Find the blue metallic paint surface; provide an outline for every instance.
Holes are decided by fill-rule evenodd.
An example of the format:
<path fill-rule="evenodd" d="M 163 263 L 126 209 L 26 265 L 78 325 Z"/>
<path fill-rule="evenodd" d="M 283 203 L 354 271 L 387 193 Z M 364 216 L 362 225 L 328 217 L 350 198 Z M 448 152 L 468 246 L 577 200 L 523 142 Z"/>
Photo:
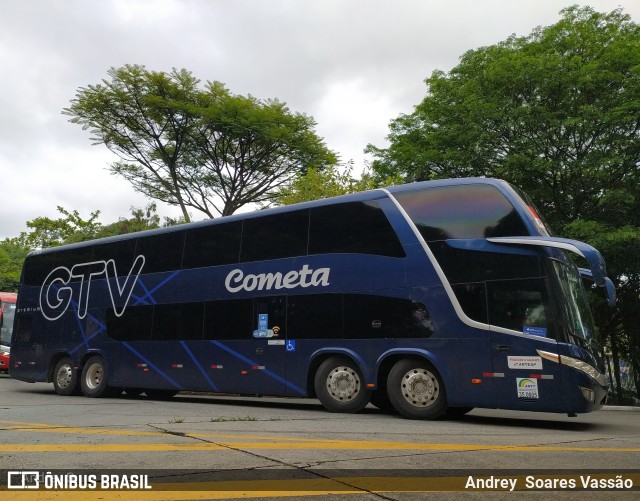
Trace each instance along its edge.
<path fill-rule="evenodd" d="M 307 396 L 309 365 L 318 357 L 339 354 L 350 357 L 360 366 L 366 384 L 377 385 L 378 368 L 392 356 L 413 356 L 427 359 L 443 377 L 449 404 L 455 406 L 504 407 L 561 412 L 591 411 L 579 394 L 575 397 L 576 378 L 586 379 L 565 367 L 555 367 L 563 375 L 555 380 L 556 386 L 571 395 L 568 399 L 558 398 L 558 390 L 542 391 L 538 402 L 513 402 L 505 406 L 501 391 L 515 393 L 515 389 L 499 388 L 504 382 L 482 376 L 494 372 L 492 356 L 495 332 L 466 325 L 458 317 L 436 272 L 411 227 L 389 199 L 386 191 L 378 190 L 344 197 L 226 218 L 224 222 L 346 201 L 379 200 L 405 249 L 406 258 L 354 255 L 320 255 L 144 275 L 137 279 L 128 308 L 136 306 L 295 294 L 340 293 L 344 292 L 388 295 L 424 303 L 429 311 L 436 332 L 430 337 L 421 339 L 323 340 L 297 339 L 296 352 L 288 353 L 283 345 L 269 345 L 267 339 L 252 339 L 249 331 L 246 341 L 208 340 L 196 341 L 116 342 L 109 337 L 106 328 L 106 309 L 111 307 L 106 279 L 91 281 L 90 309 L 85 319 L 77 319 L 77 303 L 58 320 L 50 323 L 37 313 L 40 287 L 21 286 L 17 311 L 33 311 L 33 331 L 45 334 L 23 349 L 14 340 L 11 376 L 28 381 L 45 381 L 51 359 L 60 353 L 68 353 L 78 365 L 92 353 L 104 353 L 110 365 L 110 382 L 112 386 L 292 396 Z M 230 270 L 241 268 L 245 274 L 286 272 L 299 269 L 306 264 L 312 269 L 331 268 L 328 286 L 230 294 L 223 285 Z M 536 225 L 522 200 L 504 182 L 495 180 L 448 180 L 389 188 L 390 194 L 424 187 L 481 182 L 496 186 L 514 205 L 533 235 L 539 235 Z M 549 340 L 501 335 L 501 342 L 519 346 L 517 355 L 534 356 L 538 347 L 549 350 Z M 450 245 L 526 254 L 549 252 L 542 249 L 507 247 L 482 241 L 449 241 Z M 182 226 L 177 229 L 219 224 L 217 220 Z M 106 241 L 121 241 L 125 237 L 112 237 Z M 72 287 L 77 298 L 78 286 L 76 282 Z M 472 379 L 483 379 L 481 384 L 472 383 Z M 78 248 L 92 242 L 68 247 Z M 158 232 L 178 231 L 170 228 Z M 544 361 L 545 368 L 553 362 Z"/>

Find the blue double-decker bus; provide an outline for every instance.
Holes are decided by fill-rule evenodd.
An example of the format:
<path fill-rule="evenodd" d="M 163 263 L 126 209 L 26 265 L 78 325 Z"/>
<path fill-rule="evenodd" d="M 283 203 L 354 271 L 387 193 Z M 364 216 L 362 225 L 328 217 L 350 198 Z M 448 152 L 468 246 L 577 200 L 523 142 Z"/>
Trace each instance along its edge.
<path fill-rule="evenodd" d="M 10 376 L 28 382 L 52 382 L 57 394 L 99 397 L 123 393 L 166 399 L 183 390 L 235 394 L 317 398 L 331 412 L 357 412 L 370 403 L 410 418 L 432 419 L 463 414 L 475 407 L 529 410 L 575 414 L 599 409 L 606 397 L 607 383 L 594 338 L 594 329 L 583 283 L 586 278 L 605 289 L 612 304 L 615 294 L 599 252 L 584 243 L 552 237 L 526 196 L 504 181 L 487 179 L 460 179 L 409 184 L 323 200 L 37 251 L 27 257 L 22 274 L 12 342 Z M 588 267 L 579 270 L 566 252 L 579 253 Z"/>

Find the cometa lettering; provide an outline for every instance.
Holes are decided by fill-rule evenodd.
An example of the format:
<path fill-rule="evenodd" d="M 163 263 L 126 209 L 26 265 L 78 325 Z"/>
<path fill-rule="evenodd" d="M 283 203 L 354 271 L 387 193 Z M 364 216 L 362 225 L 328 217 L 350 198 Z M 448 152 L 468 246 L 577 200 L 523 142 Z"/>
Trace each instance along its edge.
<path fill-rule="evenodd" d="M 236 293 L 242 291 L 259 291 L 277 289 L 293 289 L 299 287 L 316 287 L 320 286 L 324 287 L 329 285 L 330 268 L 320 268 L 315 270 L 310 268 L 305 263 L 299 271 L 293 270 L 285 273 L 275 272 L 277 273 L 245 274 L 241 269 L 234 269 L 227 276 L 225 280 L 225 286 L 228 291 L 232 293 Z"/>

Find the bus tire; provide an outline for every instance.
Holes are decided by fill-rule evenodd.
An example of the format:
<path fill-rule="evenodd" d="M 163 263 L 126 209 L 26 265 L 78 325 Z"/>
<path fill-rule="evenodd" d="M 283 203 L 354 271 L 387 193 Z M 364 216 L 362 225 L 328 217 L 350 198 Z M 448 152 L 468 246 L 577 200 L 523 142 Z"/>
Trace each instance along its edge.
<path fill-rule="evenodd" d="M 56 363 L 53 373 L 53 384 L 56 394 L 63 396 L 78 395 L 80 392 L 78 373 L 73 367 L 73 363 L 70 357 L 65 356 Z"/>
<path fill-rule="evenodd" d="M 363 409 L 369 401 L 371 392 L 363 388 L 363 378 L 356 364 L 348 358 L 342 357 L 332 357 L 322 362 L 315 375 L 314 386 L 317 396 L 324 407 L 331 412 L 355 413 Z"/>
<path fill-rule="evenodd" d="M 390 401 L 394 407 L 402 416 L 412 419 L 424 419 L 433 420 L 441 416 L 447 409 L 446 397 L 444 385 L 437 371 L 425 360 L 411 358 L 398 361 L 392 368 L 389 374 L 387 382 L 387 390 Z"/>
<path fill-rule="evenodd" d="M 82 393 L 86 396 L 94 398 L 110 396 L 110 389 L 108 385 L 108 375 L 106 363 L 101 356 L 93 356 L 86 361 L 83 367 L 80 381 Z"/>

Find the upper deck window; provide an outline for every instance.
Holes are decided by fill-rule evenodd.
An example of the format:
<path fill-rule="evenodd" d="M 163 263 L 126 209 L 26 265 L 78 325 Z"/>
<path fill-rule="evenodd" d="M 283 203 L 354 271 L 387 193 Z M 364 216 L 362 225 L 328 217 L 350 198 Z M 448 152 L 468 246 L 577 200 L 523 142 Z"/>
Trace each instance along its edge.
<path fill-rule="evenodd" d="M 496 187 L 486 184 L 471 184 L 467 185 L 457 185 L 401 192 L 393 194 L 408 214 L 427 242 L 450 239 L 471 239 L 504 236 L 524 236 L 529 234 L 522 219 L 507 198 Z"/>
<path fill-rule="evenodd" d="M 379 204 L 375 201 L 369 202 L 356 202 L 344 203 L 315 208 L 311 210 L 309 244 L 309 254 L 338 253 L 353 253 L 399 257 L 405 257 L 403 248 L 394 230 Z"/>

